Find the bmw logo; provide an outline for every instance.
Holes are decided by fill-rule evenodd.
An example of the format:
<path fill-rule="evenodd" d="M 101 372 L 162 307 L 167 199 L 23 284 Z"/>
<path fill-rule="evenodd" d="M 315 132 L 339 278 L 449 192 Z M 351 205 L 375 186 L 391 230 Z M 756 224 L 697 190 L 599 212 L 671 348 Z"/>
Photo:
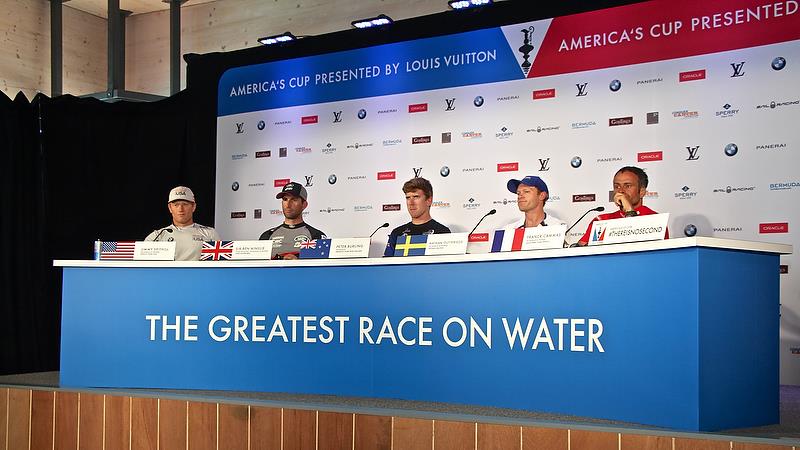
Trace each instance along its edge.
<path fill-rule="evenodd" d="M 771 101 L 770 106 L 771 110 L 772 109 L 776 108 L 777 105 L 775 101 Z"/>
<path fill-rule="evenodd" d="M 332 185 L 336 183 L 337 181 L 337 177 L 335 174 L 331 174 L 328 178 L 328 183 Z"/>
<path fill-rule="evenodd" d="M 446 177 L 450 174 L 450 170 L 448 166 L 443 166 L 440 170 L 440 174 L 442 177 Z"/>
<path fill-rule="evenodd" d="M 697 233 L 697 227 L 693 224 L 689 224 L 684 227 L 684 232 L 685 236 L 690 237 L 694 237 Z"/>
<path fill-rule="evenodd" d="M 239 187 L 240 186 L 238 182 L 233 182 L 231 186 L 231 189 L 234 191 L 238 191 Z"/>
<path fill-rule="evenodd" d="M 735 156 L 738 152 L 738 146 L 734 143 L 730 143 L 725 146 L 724 151 L 726 155 L 730 157 Z"/>
<path fill-rule="evenodd" d="M 783 69 L 786 65 L 786 59 L 783 57 L 777 57 L 775 58 L 774 58 L 771 64 L 772 69 L 778 71 Z"/>
<path fill-rule="evenodd" d="M 358 112 L 357 116 L 359 119 L 363 119 L 366 118 L 367 114 L 367 111 L 364 109 L 360 109 Z"/>
<path fill-rule="evenodd" d="M 263 130 L 265 127 L 265 122 L 262 120 L 260 120 L 257 125 L 258 130 Z"/>
<path fill-rule="evenodd" d="M 616 92 L 620 90 L 622 86 L 622 84 L 619 80 L 615 79 L 609 84 L 609 88 L 612 92 Z"/>
<path fill-rule="evenodd" d="M 484 103 L 484 98 L 481 96 L 476 96 L 473 102 L 474 106 L 479 107 L 481 107 Z"/>
<path fill-rule="evenodd" d="M 582 164 L 582 159 L 578 156 L 576 156 L 571 159 L 570 164 L 573 168 L 579 168 Z"/>

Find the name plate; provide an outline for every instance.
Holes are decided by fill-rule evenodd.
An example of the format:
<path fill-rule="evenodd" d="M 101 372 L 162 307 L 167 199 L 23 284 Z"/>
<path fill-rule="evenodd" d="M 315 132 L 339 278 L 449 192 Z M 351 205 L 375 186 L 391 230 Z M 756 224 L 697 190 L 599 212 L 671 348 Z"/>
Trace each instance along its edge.
<path fill-rule="evenodd" d="M 396 243 L 394 256 L 444 255 L 465 254 L 468 241 L 468 233 L 450 233 L 448 234 L 412 235 L 398 236 Z"/>
<path fill-rule="evenodd" d="M 300 243 L 300 259 L 324 259 L 365 258 L 369 256 L 370 238 L 334 238 L 330 239 L 317 239 Z"/>
<path fill-rule="evenodd" d="M 566 225 L 556 225 L 554 226 L 541 226 L 525 228 L 507 229 L 496 230 L 494 236 L 492 247 L 492 252 L 535 250 L 558 248 L 562 248 L 567 227 Z"/>
<path fill-rule="evenodd" d="M 272 254 L 273 240 L 242 240 L 240 241 L 233 241 L 233 245 L 231 259 L 236 260 L 270 260 Z"/>
<path fill-rule="evenodd" d="M 176 246 L 176 242 L 167 242 L 137 241 L 135 243 L 133 257 L 134 260 L 150 261 L 171 261 L 175 259 Z"/>
<path fill-rule="evenodd" d="M 663 240 L 666 232 L 669 217 L 669 213 L 658 214 L 616 219 L 597 221 L 593 222 L 588 245 L 598 245 L 637 242 L 655 240 Z"/>
<path fill-rule="evenodd" d="M 450 233 L 448 234 L 436 234 L 428 235 L 427 246 L 425 254 L 428 255 L 452 255 L 465 254 L 467 249 L 468 239 L 468 233 Z"/>

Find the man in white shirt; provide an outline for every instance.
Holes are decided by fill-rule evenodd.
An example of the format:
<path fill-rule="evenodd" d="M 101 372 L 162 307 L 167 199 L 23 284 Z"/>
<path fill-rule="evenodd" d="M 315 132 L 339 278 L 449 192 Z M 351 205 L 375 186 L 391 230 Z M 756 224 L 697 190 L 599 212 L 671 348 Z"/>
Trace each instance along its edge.
<path fill-rule="evenodd" d="M 520 211 L 525 214 L 522 218 L 506 226 L 505 228 L 526 228 L 530 227 L 567 224 L 564 221 L 544 211 L 544 207 L 549 196 L 549 191 L 545 182 L 539 176 L 527 176 L 520 180 L 512 179 L 507 182 L 507 187 L 510 192 L 517 194 L 517 205 Z"/>
<path fill-rule="evenodd" d="M 146 237 L 144 241 L 176 241 L 176 249 L 175 260 L 184 261 L 199 260 L 203 241 L 211 241 L 220 240 L 219 233 L 213 228 L 198 224 L 193 221 L 193 214 L 196 208 L 195 198 L 191 189 L 184 186 L 178 186 L 170 191 L 168 199 L 168 208 L 172 217 L 172 224 L 163 228 L 155 230 Z"/>

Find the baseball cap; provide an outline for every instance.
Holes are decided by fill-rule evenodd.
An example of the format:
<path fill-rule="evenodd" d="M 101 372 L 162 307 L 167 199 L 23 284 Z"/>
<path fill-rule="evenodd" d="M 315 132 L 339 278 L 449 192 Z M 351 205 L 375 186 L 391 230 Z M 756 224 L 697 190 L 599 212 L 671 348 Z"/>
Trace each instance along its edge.
<path fill-rule="evenodd" d="M 508 181 L 507 186 L 508 190 L 513 193 L 516 193 L 519 186 L 521 184 L 539 189 L 539 191 L 545 192 L 549 194 L 548 188 L 546 184 L 540 177 L 536 176 L 527 176 L 520 180 L 512 179 Z"/>
<path fill-rule="evenodd" d="M 194 203 L 195 199 L 194 195 L 191 189 L 187 187 L 183 186 L 179 186 L 172 189 L 169 194 L 169 198 L 168 203 L 179 200 L 183 200 L 188 201 Z"/>
<path fill-rule="evenodd" d="M 300 197 L 304 200 L 307 200 L 307 190 L 303 186 L 295 182 L 291 182 L 286 184 L 283 188 L 281 192 L 276 195 L 276 199 L 282 199 L 285 195 L 290 194 Z"/>

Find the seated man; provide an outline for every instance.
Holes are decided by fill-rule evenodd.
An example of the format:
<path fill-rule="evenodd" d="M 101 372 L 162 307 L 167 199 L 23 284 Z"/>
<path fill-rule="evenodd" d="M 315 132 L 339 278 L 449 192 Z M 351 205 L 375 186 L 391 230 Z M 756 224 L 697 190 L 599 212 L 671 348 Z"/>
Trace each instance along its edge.
<path fill-rule="evenodd" d="M 618 170 L 613 179 L 614 196 L 612 200 L 619 208 L 617 211 L 597 216 L 590 223 L 584 235 L 577 243 L 580 246 L 588 245 L 593 221 L 606 220 L 645 215 L 657 214 L 657 212 L 643 205 L 643 199 L 646 194 L 649 181 L 647 174 L 640 168 L 631 166 L 627 166 Z M 667 229 L 665 234 L 665 238 L 669 238 Z"/>
<path fill-rule="evenodd" d="M 146 237 L 144 241 L 176 241 L 176 247 L 175 260 L 179 261 L 194 260 L 199 260 L 203 241 L 221 240 L 218 234 L 214 228 L 201 225 L 193 222 L 193 213 L 196 208 L 195 198 L 191 188 L 179 186 L 170 191 L 168 199 L 168 209 L 172 217 L 172 224 L 166 227 L 155 230 Z"/>
<path fill-rule="evenodd" d="M 565 224 L 565 222 L 552 215 L 548 214 L 544 211 L 544 207 L 549 197 L 549 191 L 545 182 L 539 176 L 527 176 L 520 180 L 512 179 L 507 182 L 507 189 L 511 192 L 517 194 L 517 205 L 520 211 L 525 214 L 522 218 L 508 225 L 503 228 L 524 228 L 540 226 L 557 225 Z"/>
<path fill-rule="evenodd" d="M 390 234 L 384 254 L 384 256 L 394 256 L 396 240 L 400 236 L 451 233 L 449 228 L 432 219 L 430 213 L 430 209 L 432 202 L 432 185 L 427 179 L 421 178 L 414 178 L 404 183 L 402 189 L 405 194 L 407 210 L 411 217 L 411 221 L 394 229 Z"/>
<path fill-rule="evenodd" d="M 306 189 L 298 183 L 290 182 L 284 186 L 281 192 L 276 195 L 276 199 L 281 199 L 281 203 L 284 219 L 283 223 L 262 233 L 259 240 L 273 240 L 272 259 L 298 259 L 299 257 L 301 243 L 311 240 L 325 238 L 325 233 L 305 223 L 302 216 L 303 212 L 308 206 Z"/>

